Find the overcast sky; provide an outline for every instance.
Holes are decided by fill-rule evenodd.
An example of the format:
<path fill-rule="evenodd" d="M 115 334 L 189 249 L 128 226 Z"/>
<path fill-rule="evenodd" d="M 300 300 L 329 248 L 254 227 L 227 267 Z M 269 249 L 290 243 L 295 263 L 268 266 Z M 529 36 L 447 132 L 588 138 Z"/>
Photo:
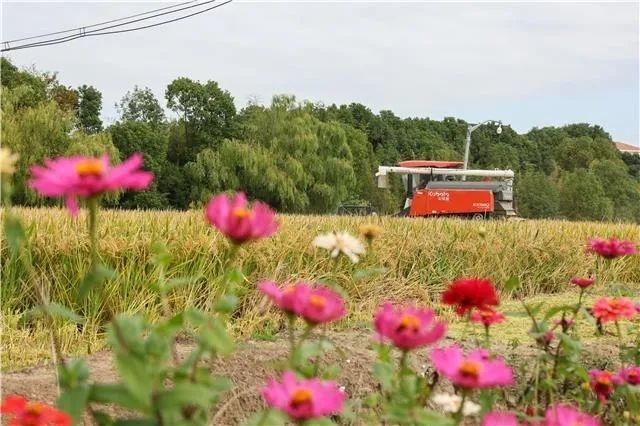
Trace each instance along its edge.
<path fill-rule="evenodd" d="M 449 115 L 472 121 L 499 119 L 521 132 L 537 127 L 577 122 L 600 123 L 616 140 L 639 144 L 639 3 L 480 3 L 319 2 L 309 3 L 279 2 L 250 2 L 239 0 L 210 12 L 168 25 L 132 33 L 80 39 L 66 44 L 9 52 L 8 57 L 18 65 L 59 72 L 61 81 L 69 85 L 91 84 L 103 92 L 103 119 L 111 121 L 118 117 L 114 105 L 134 85 L 149 86 L 164 103 L 164 89 L 171 80 L 182 75 L 200 80 L 212 79 L 231 92 L 239 109 L 252 97 L 267 103 L 274 94 L 286 93 L 327 104 L 361 102 L 376 112 L 386 108 L 403 117 L 416 116 L 440 119 Z M 24 3 L 3 1 L 2 40 L 83 26 L 168 5 L 160 2 L 135 3 L 127 2 Z"/>

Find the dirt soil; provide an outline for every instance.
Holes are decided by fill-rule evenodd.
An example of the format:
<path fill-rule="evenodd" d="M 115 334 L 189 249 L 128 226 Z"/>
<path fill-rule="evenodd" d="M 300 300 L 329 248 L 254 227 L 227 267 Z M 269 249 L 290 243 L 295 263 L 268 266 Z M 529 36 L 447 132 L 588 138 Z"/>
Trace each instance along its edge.
<path fill-rule="evenodd" d="M 220 410 L 214 424 L 223 425 L 235 425 L 243 423 L 250 415 L 262 407 L 260 391 L 266 379 L 274 374 L 276 363 L 287 355 L 287 343 L 283 337 L 274 341 L 249 340 L 239 344 L 237 349 L 232 356 L 216 361 L 211 370 L 216 374 L 223 375 L 231 378 L 235 386 L 220 403 Z M 324 357 L 323 363 L 340 365 L 341 373 L 338 382 L 345 390 L 349 398 L 362 398 L 375 389 L 375 383 L 370 371 L 376 356 L 372 346 L 372 333 L 366 329 L 353 331 L 329 333 L 329 337 L 337 349 L 330 352 Z M 20 371 L 2 373 L 2 393 L 7 394 L 20 394 L 29 398 L 53 404 L 57 396 L 55 370 L 52 365 L 44 365 Z M 104 351 L 93 354 L 88 357 L 92 380 L 105 383 L 115 381 L 115 373 L 110 352 Z M 530 361 L 534 354 L 533 348 L 524 345 L 516 348 L 495 348 L 500 353 L 508 353 L 507 360 L 521 366 Z M 585 351 L 593 358 L 587 363 L 600 365 L 610 359 L 614 349 L 610 347 L 598 345 Z M 426 370 L 427 350 L 422 350 L 414 354 L 413 358 L 416 369 Z M 182 358 L 194 348 L 193 343 L 178 343 L 178 354 Z M 105 411 L 116 414 L 116 410 L 107 407 Z"/>

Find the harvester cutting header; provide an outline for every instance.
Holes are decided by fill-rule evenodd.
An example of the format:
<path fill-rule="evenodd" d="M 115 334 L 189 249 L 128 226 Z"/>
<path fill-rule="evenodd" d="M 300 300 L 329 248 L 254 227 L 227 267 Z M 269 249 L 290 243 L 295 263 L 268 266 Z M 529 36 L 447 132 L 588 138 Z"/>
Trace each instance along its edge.
<path fill-rule="evenodd" d="M 496 216 L 509 217 L 516 216 L 513 201 L 513 184 L 514 172 L 510 170 L 467 170 L 468 156 L 471 132 L 484 123 L 473 125 L 468 127 L 464 162 L 450 161 L 414 160 L 402 161 L 396 166 L 380 166 L 376 174 L 379 188 L 389 188 L 388 174 L 401 174 L 406 191 L 406 201 L 400 214 L 413 217 L 426 216 L 458 216 L 479 219 Z M 501 123 L 496 132 L 501 133 Z M 480 179 L 468 180 L 467 177 Z"/>

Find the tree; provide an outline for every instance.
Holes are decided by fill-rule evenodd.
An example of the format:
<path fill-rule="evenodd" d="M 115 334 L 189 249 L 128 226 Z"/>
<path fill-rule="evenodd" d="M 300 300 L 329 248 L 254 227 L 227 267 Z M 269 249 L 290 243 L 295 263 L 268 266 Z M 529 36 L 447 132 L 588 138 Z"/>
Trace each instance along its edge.
<path fill-rule="evenodd" d="M 215 81 L 210 81 L 203 83 L 182 77 L 173 81 L 168 85 L 165 95 L 168 107 L 181 116 L 181 120 L 184 136 L 184 146 L 172 146 L 171 150 L 173 159 L 178 164 L 183 164 L 194 159 L 197 153 L 206 147 L 212 148 L 220 144 L 224 139 L 233 137 L 234 121 L 236 111 L 232 96 L 228 92 L 221 89 Z M 171 143 L 178 142 L 177 138 Z"/>
<path fill-rule="evenodd" d="M 92 86 L 83 85 L 78 88 L 78 106 L 76 112 L 78 123 L 78 128 L 89 134 L 96 133 L 102 130 L 102 122 L 100 118 L 100 113 L 102 106 L 102 93 Z"/>
<path fill-rule="evenodd" d="M 615 219 L 629 221 L 640 221 L 640 184 L 629 175 L 626 164 L 620 160 L 616 161 L 605 159 L 603 160 L 594 160 L 590 169 L 600 182 L 604 190 L 607 197 L 611 202 L 613 206 L 613 215 Z"/>
<path fill-rule="evenodd" d="M 120 102 L 117 106 L 120 113 L 120 121 L 135 121 L 159 125 L 165 121 L 165 115 L 163 110 L 153 93 L 148 87 L 141 89 L 135 86 L 132 92 L 127 92 Z"/>
<path fill-rule="evenodd" d="M 559 206 L 561 215 L 569 219 L 576 220 L 607 220 L 612 218 L 613 214 L 613 206 L 611 201 L 607 198 L 604 190 L 598 178 L 591 172 L 582 169 L 575 172 L 565 172 L 562 177 L 560 187 L 560 199 Z"/>
<path fill-rule="evenodd" d="M 555 184 L 543 172 L 527 171 L 517 176 L 516 182 L 516 197 L 518 213 L 522 216 L 528 218 L 550 218 L 554 217 L 558 214 L 559 206 L 559 193 Z"/>

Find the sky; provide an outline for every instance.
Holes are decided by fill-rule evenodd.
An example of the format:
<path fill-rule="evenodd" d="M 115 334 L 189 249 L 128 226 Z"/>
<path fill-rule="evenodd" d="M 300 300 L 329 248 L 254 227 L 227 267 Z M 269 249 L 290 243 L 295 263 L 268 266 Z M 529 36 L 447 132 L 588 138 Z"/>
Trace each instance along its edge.
<path fill-rule="evenodd" d="M 103 92 L 103 119 L 110 123 L 119 117 L 114 104 L 136 85 L 150 87 L 163 104 L 166 85 L 179 76 L 205 81 L 213 79 L 232 94 L 239 109 L 252 99 L 267 104 L 274 94 L 294 94 L 300 100 L 337 104 L 360 102 L 375 111 L 390 110 L 402 117 L 428 117 L 438 120 L 451 115 L 472 122 L 500 119 L 521 133 L 537 127 L 583 122 L 602 125 L 615 140 L 639 145 L 639 3 L 512 3 L 356 2 L 268 2 L 236 0 L 210 12 L 167 25 L 131 33 L 84 38 L 58 45 L 8 52 L 7 56 L 17 65 L 58 72 L 62 83 L 73 86 L 91 84 Z M 9 2 L 2 0 L 2 41 L 84 26 L 169 5 L 161 2 Z"/>

